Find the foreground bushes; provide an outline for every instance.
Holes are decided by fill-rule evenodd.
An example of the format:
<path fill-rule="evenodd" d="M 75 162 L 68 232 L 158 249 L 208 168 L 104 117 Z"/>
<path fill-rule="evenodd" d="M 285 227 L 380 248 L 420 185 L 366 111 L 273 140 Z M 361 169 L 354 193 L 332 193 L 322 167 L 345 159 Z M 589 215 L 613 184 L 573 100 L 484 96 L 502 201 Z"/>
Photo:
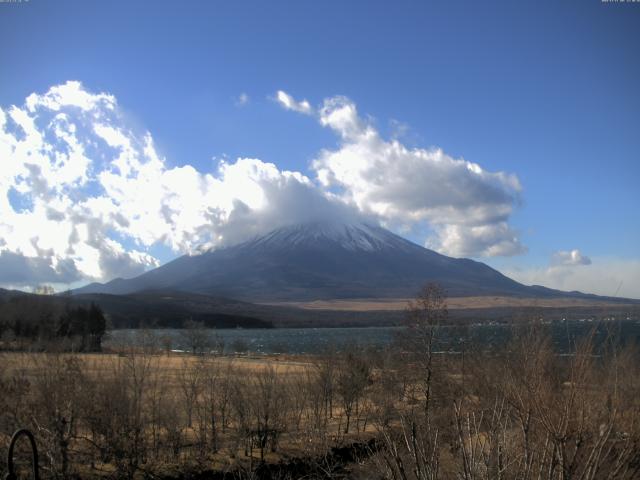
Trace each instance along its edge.
<path fill-rule="evenodd" d="M 596 354 L 591 337 L 582 339 L 570 354 L 559 355 L 553 351 L 549 337 L 535 329 L 519 332 L 503 350 L 491 352 L 467 352 L 465 361 L 434 363 L 431 381 L 432 403 L 425 409 L 416 398 L 413 407 L 394 409 L 396 423 L 381 430 L 386 447 L 379 452 L 376 459 L 386 478 L 415 479 L 458 478 L 465 479 L 631 479 L 640 477 L 640 381 L 637 351 L 632 347 L 620 348 L 612 341 Z"/>
<path fill-rule="evenodd" d="M 640 374 L 637 351 L 611 337 L 595 346 L 591 336 L 575 341 L 571 352 L 558 355 L 542 326 L 535 326 L 514 332 L 512 340 L 501 348 L 487 351 L 483 345 L 466 345 L 464 352 L 445 354 L 433 350 L 433 337 L 438 319 L 422 311 L 408 328 L 409 338 L 383 352 L 366 352 L 354 348 L 312 359 L 305 365 L 278 366 L 274 360 L 261 367 L 223 357 L 198 356 L 166 357 L 153 348 L 116 355 L 5 354 L 0 363 L 0 430 L 2 449 L 13 429 L 26 426 L 37 435 L 45 478 L 93 477 L 128 478 L 213 469 L 249 474 L 264 460 L 273 462 L 288 456 L 313 460 L 318 477 L 330 478 L 337 473 L 330 448 L 375 438 L 351 476 L 397 479 L 631 479 L 640 477 Z"/>

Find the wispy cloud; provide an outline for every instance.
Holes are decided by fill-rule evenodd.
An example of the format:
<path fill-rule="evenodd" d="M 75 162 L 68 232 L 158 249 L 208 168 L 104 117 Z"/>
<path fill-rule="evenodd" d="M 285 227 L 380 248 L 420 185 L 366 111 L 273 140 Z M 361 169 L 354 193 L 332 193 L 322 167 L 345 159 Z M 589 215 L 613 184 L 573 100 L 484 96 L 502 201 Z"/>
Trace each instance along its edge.
<path fill-rule="evenodd" d="M 250 101 L 250 98 L 248 94 L 243 92 L 237 98 L 235 102 L 235 106 L 242 107 L 248 105 Z"/>
<path fill-rule="evenodd" d="M 590 258 L 582 254 L 578 249 L 576 249 L 569 251 L 558 251 L 554 253 L 551 259 L 551 265 L 556 266 L 572 266 L 589 265 L 592 263 Z"/>
<path fill-rule="evenodd" d="M 297 112 L 309 115 L 313 113 L 313 110 L 309 102 L 305 99 L 300 101 L 296 101 L 292 96 L 285 92 L 279 89 L 276 94 L 275 99 L 283 108 Z"/>
<path fill-rule="evenodd" d="M 509 268 L 502 272 L 516 280 L 528 285 L 541 285 L 562 290 L 576 290 L 600 295 L 626 297 L 640 299 L 640 261 L 636 259 L 623 259 L 607 257 L 592 257 L 589 264 L 581 263 L 525 268 Z"/>

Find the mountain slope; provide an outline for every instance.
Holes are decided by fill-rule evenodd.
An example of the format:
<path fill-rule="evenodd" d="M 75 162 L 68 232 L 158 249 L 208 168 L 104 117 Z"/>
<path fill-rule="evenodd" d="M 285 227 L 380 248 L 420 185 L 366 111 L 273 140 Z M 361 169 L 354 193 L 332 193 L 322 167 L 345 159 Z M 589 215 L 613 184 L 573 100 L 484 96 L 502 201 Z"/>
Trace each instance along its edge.
<path fill-rule="evenodd" d="M 525 286 L 508 278 L 485 264 L 471 260 L 451 258 L 414 244 L 380 227 L 364 224 L 347 224 L 323 222 L 284 227 L 241 244 L 192 256 L 183 256 L 165 265 L 130 280 L 117 279 L 105 284 L 90 284 L 74 293 L 95 293 L 126 294 L 148 290 L 170 289 L 261 302 L 351 298 L 404 298 L 414 296 L 420 287 L 428 282 L 439 282 L 451 296 L 490 295 L 523 296 L 542 296 L 569 295 L 563 292 Z"/>

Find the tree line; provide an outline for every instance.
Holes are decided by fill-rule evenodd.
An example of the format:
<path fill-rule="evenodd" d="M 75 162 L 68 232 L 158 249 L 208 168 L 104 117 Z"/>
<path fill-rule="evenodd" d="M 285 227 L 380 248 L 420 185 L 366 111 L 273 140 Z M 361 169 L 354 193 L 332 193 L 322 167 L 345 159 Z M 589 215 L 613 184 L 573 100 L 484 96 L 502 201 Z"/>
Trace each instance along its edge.
<path fill-rule="evenodd" d="M 93 302 L 88 305 L 72 305 L 68 300 L 47 296 L 22 295 L 12 297 L 0 303 L 0 343 L 4 349 L 45 349 L 55 347 L 79 352 L 100 351 L 102 340 L 105 334 L 107 326 L 107 320 L 101 308 Z"/>

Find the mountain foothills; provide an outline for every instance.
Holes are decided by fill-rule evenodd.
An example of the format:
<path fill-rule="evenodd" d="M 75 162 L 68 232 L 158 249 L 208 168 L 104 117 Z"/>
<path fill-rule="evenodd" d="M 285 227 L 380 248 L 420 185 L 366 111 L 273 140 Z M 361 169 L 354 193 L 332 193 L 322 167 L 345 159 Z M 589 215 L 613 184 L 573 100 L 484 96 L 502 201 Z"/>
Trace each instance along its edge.
<path fill-rule="evenodd" d="M 128 294 L 150 290 L 173 290 L 208 295 L 214 295 L 261 303 L 315 301 L 319 300 L 412 298 L 423 285 L 429 282 L 438 282 L 450 297 L 471 297 L 486 296 L 547 298 L 552 297 L 570 297 L 591 298 L 595 296 L 575 292 L 567 293 L 536 286 L 525 286 L 505 276 L 491 267 L 477 261 L 447 257 L 413 243 L 381 227 L 363 223 L 315 222 L 284 227 L 237 245 L 208 251 L 197 255 L 186 255 L 132 279 L 117 279 L 105 284 L 94 283 L 74 291 L 75 294 Z"/>
<path fill-rule="evenodd" d="M 151 291 L 127 295 L 90 294 L 68 295 L 40 295 L 11 290 L 0 289 L 0 339 L 6 331 L 16 336 L 53 338 L 72 336 L 81 330 L 80 325 L 96 324 L 91 319 L 98 316 L 96 308 L 105 314 L 110 326 L 116 328 L 137 328 L 146 326 L 176 328 L 181 328 L 190 323 L 202 324 L 207 327 L 226 328 L 270 328 L 274 325 L 271 320 L 278 316 L 273 310 L 280 312 L 281 308 L 256 306 L 230 299 L 199 295 L 182 292 Z"/>

